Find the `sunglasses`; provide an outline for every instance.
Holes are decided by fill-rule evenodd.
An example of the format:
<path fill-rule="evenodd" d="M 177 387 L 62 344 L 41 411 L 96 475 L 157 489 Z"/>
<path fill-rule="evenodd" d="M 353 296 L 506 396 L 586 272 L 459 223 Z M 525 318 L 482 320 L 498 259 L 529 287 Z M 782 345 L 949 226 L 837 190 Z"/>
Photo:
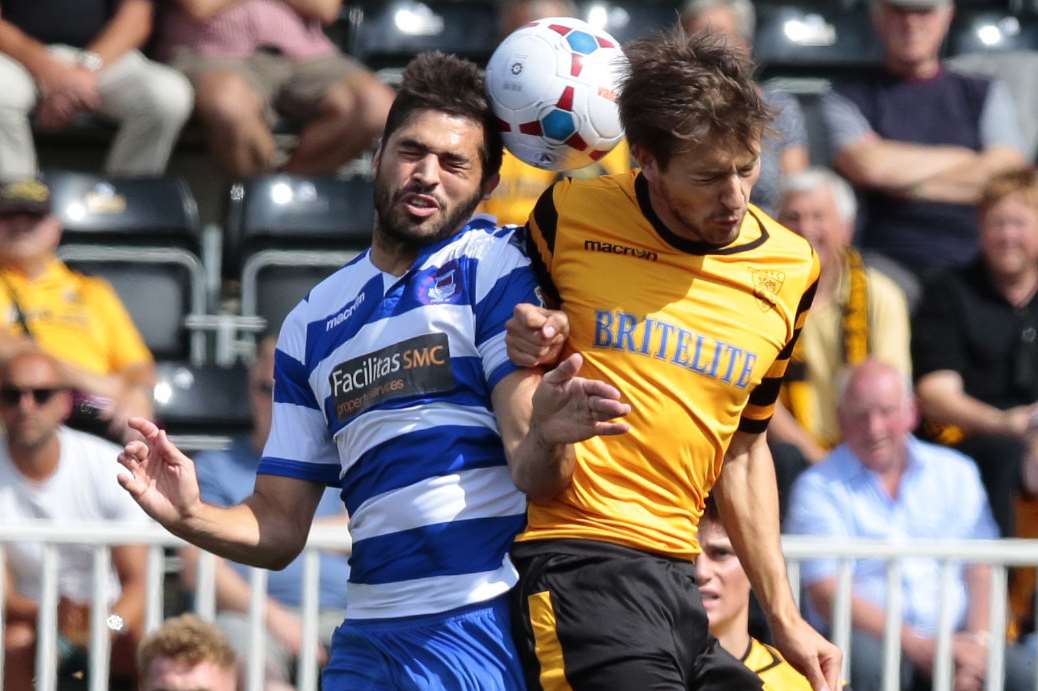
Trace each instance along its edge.
<path fill-rule="evenodd" d="M 0 401 L 3 405 L 12 406 L 18 405 L 26 394 L 31 394 L 33 400 L 36 405 L 44 405 L 50 401 L 54 395 L 62 391 L 62 388 L 52 387 L 30 388 L 21 388 L 10 386 L 0 387 Z"/>

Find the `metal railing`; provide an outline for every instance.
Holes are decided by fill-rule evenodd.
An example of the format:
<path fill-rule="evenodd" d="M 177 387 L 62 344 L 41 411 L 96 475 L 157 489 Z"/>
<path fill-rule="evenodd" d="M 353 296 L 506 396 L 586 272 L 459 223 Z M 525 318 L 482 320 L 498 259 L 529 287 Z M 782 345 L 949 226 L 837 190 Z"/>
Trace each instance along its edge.
<path fill-rule="evenodd" d="M 832 615 L 832 638 L 844 652 L 844 678 L 849 667 L 852 624 L 850 615 L 854 559 L 886 560 L 888 590 L 883 648 L 884 691 L 898 691 L 901 654 L 902 599 L 901 558 L 928 557 L 941 561 L 939 626 L 933 674 L 935 691 L 951 691 L 953 670 L 952 647 L 953 625 L 951 607 L 955 566 L 959 563 L 991 564 L 990 631 L 985 691 L 995 691 L 1003 687 L 1008 566 L 1038 566 L 1038 540 L 1014 540 L 923 542 L 893 544 L 873 541 L 785 537 L 783 543 L 794 593 L 800 592 L 800 562 L 822 558 L 840 561 Z M 37 691 L 57 690 L 57 638 L 58 570 L 62 545 L 75 544 L 93 546 L 93 588 L 90 622 L 89 691 L 108 690 L 109 652 L 107 594 L 111 547 L 131 542 L 148 546 L 146 585 L 145 631 L 155 630 L 163 620 L 164 547 L 182 547 L 186 543 L 157 526 L 135 527 L 131 536 L 119 524 L 101 523 L 70 525 L 36 521 L 0 526 L 0 568 L 4 567 L 2 545 L 14 542 L 35 542 L 43 545 L 36 667 Z M 317 690 L 317 662 L 319 561 L 320 551 L 341 551 L 345 541 L 341 530 L 332 526 L 313 529 L 303 552 L 302 620 L 304 634 L 297 681 L 299 691 Z M 266 629 L 264 616 L 268 572 L 253 568 L 250 575 L 251 597 L 249 612 L 251 653 L 245 662 L 247 691 L 262 691 L 264 685 Z M 211 554 L 200 552 L 194 611 L 210 622 L 215 616 L 215 561 Z M 4 579 L 0 579 L 0 641 L 4 634 Z M 0 655 L 0 686 L 5 667 Z M 1038 690 L 1038 664 L 1035 685 Z"/>

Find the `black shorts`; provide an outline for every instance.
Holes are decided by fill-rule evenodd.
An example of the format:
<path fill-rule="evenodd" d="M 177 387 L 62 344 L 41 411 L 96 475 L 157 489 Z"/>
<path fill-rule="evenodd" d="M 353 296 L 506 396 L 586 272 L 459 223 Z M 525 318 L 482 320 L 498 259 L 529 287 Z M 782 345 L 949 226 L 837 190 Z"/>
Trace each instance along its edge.
<path fill-rule="evenodd" d="M 519 585 L 512 591 L 513 635 L 521 657 L 529 689 L 551 691 L 638 691 L 649 690 L 758 691 L 763 688 L 759 677 L 721 647 L 708 630 L 708 621 L 696 583 L 693 563 L 607 543 L 584 540 L 545 540 L 514 544 L 511 556 L 520 574 Z"/>

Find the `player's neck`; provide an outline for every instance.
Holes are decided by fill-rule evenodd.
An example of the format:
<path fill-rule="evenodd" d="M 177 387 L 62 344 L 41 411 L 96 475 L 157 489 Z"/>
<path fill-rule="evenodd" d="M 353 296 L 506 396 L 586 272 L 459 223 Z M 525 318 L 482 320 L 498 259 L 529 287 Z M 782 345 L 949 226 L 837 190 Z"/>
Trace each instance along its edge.
<path fill-rule="evenodd" d="M 399 277 L 404 274 L 414 262 L 418 254 L 418 250 L 414 246 L 399 241 L 387 236 L 387 234 L 377 229 L 373 236 L 370 258 L 373 265 L 380 270 Z"/>
<path fill-rule="evenodd" d="M 47 440 L 39 444 L 31 446 L 22 446 L 8 442 L 8 452 L 13 463 L 19 472 L 27 479 L 36 482 L 43 482 L 52 476 L 57 469 L 60 459 L 60 442 L 56 432 Z"/>
<path fill-rule="evenodd" d="M 748 632 L 748 609 L 742 612 L 726 625 L 711 628 L 711 633 L 716 637 L 723 648 L 737 659 L 741 660 L 746 653 L 750 645 L 750 636 Z"/>

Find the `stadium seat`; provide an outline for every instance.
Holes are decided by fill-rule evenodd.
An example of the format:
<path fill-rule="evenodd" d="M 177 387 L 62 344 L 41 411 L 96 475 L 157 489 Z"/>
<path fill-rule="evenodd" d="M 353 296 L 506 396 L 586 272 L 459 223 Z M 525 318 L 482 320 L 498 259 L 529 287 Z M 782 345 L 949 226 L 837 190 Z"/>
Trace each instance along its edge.
<path fill-rule="evenodd" d="M 602 28 L 621 43 L 647 35 L 661 29 L 674 26 L 678 20 L 680 9 L 680 3 L 667 1 L 659 2 L 607 2 L 599 0 L 586 0 L 579 4 L 578 16 L 597 28 Z"/>
<path fill-rule="evenodd" d="M 241 316 L 263 317 L 269 330 L 276 330 L 292 307 L 319 281 L 341 266 L 369 245 L 374 218 L 371 180 L 361 177 L 343 179 L 278 175 L 248 180 L 232 186 L 226 233 L 228 255 L 224 266 L 235 267 L 241 278 Z"/>
<path fill-rule="evenodd" d="M 247 371 L 245 367 L 192 366 L 185 363 L 158 363 L 157 368 L 157 381 L 154 393 L 155 414 L 157 419 L 184 451 L 192 451 L 225 447 L 232 436 L 248 432 L 251 426 L 251 415 L 248 403 Z"/>
<path fill-rule="evenodd" d="M 345 49 L 372 69 L 403 66 L 413 56 L 423 51 L 436 50 L 453 53 L 484 64 L 496 46 L 499 31 L 497 11 L 494 2 L 474 0 L 434 1 L 398 0 L 394 2 L 365 0 L 351 3 L 345 10 L 349 19 L 349 29 Z"/>
<path fill-rule="evenodd" d="M 758 18 L 753 55 L 761 66 L 764 77 L 818 77 L 830 79 L 850 73 L 865 66 L 881 64 L 882 49 L 872 30 L 867 3 L 811 2 L 762 3 L 757 6 Z"/>
<path fill-rule="evenodd" d="M 199 225 L 197 209 L 187 185 L 176 178 L 111 178 L 90 174 L 52 171 L 44 175 L 51 189 L 54 210 L 62 219 L 64 231 L 58 255 L 77 270 L 101 276 L 111 282 L 156 358 L 202 362 L 205 357 L 205 334 L 188 330 L 183 320 L 189 315 L 206 312 L 204 269 L 199 258 Z"/>
<path fill-rule="evenodd" d="M 958 8 L 946 45 L 947 53 L 951 56 L 973 53 L 1002 53 L 1038 50 L 1038 16 L 1030 13 L 1012 13 L 1006 8 Z"/>

